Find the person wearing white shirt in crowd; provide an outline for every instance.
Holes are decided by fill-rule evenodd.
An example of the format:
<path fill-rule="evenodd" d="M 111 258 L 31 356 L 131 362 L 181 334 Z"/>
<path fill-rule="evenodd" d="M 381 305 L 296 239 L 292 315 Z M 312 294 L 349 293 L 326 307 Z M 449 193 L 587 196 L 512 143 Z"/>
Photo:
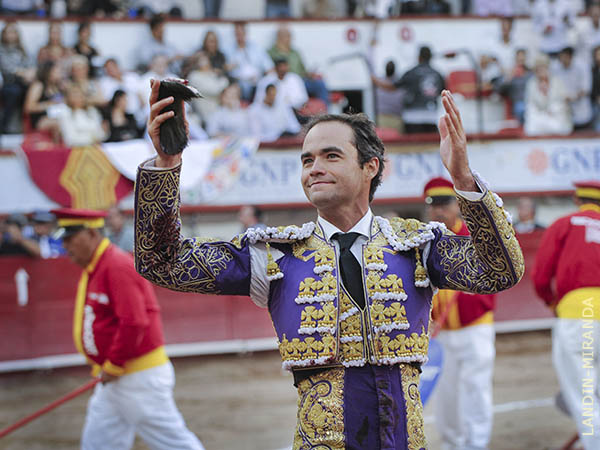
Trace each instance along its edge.
<path fill-rule="evenodd" d="M 181 61 L 183 57 L 174 46 L 165 41 L 164 35 L 165 19 L 163 15 L 156 15 L 150 20 L 149 24 L 151 36 L 149 40 L 144 41 L 136 53 L 138 56 L 138 64 L 142 66 L 149 66 L 154 58 L 159 55 L 165 56 L 170 69 L 175 72 L 179 71 Z"/>
<path fill-rule="evenodd" d="M 550 74 L 549 65 L 549 58 L 545 55 L 539 55 L 536 60 L 534 69 L 535 75 L 527 81 L 525 100 L 525 119 L 524 128 L 525 134 L 530 136 L 543 135 L 567 135 L 571 133 L 573 128 L 571 113 L 568 103 L 568 95 L 565 87 L 561 79 Z"/>
<path fill-rule="evenodd" d="M 94 107 L 88 105 L 84 92 L 78 85 L 72 84 L 67 88 L 66 97 L 67 105 L 58 112 L 57 116 L 62 137 L 65 145 L 69 147 L 89 146 L 103 141 L 106 137 L 106 131 L 103 126 L 102 119 L 99 111 Z"/>
<path fill-rule="evenodd" d="M 236 42 L 234 46 L 227 54 L 228 63 L 232 68 L 229 75 L 237 80 L 240 86 L 242 94 L 242 98 L 247 101 L 252 100 L 252 95 L 257 83 L 262 76 L 273 69 L 273 62 L 266 51 L 254 43 L 246 40 L 246 25 L 242 22 L 237 22 L 234 27 L 235 37 Z"/>
<path fill-rule="evenodd" d="M 126 112 L 135 116 L 138 126 L 142 126 L 145 119 L 142 113 L 145 107 L 145 103 L 140 96 L 140 77 L 137 73 L 130 71 L 123 71 L 115 58 L 108 58 L 103 65 L 104 70 L 104 74 L 99 80 L 100 88 L 106 101 L 110 101 L 117 90 L 123 90 L 127 95 L 127 101 Z"/>
<path fill-rule="evenodd" d="M 271 142 L 276 140 L 281 137 L 284 133 L 297 134 L 302 129 L 292 109 L 281 101 L 277 101 L 277 87 L 270 83 L 265 89 L 265 95 L 260 103 L 256 101 L 249 108 L 251 114 L 253 118 L 259 125 L 259 134 L 261 142 Z"/>
<path fill-rule="evenodd" d="M 573 119 L 574 128 L 584 128 L 590 125 L 592 118 L 592 107 L 590 95 L 591 89 L 591 69 L 585 69 L 574 61 L 574 49 L 571 47 L 567 47 L 559 53 L 558 59 L 553 68 L 553 74 L 562 80 L 566 89 Z"/>
<path fill-rule="evenodd" d="M 278 58 L 275 62 L 275 73 L 270 73 L 260 80 L 257 86 L 257 90 L 255 98 L 255 102 L 261 103 L 264 98 L 267 85 L 274 84 L 277 88 L 277 100 L 295 109 L 300 109 L 308 100 L 308 94 L 303 80 L 299 75 L 289 71 L 289 65 L 286 59 L 282 58 Z"/>
<path fill-rule="evenodd" d="M 198 113 L 205 122 L 210 116 L 219 107 L 219 98 L 220 94 L 229 84 L 227 77 L 213 69 L 210 59 L 206 53 L 199 52 L 195 55 L 196 61 L 192 70 L 187 77 L 190 84 L 202 93 L 203 98 L 191 100 L 194 111 Z"/>
<path fill-rule="evenodd" d="M 576 59 L 586 67 L 591 67 L 593 57 L 592 53 L 594 48 L 600 45 L 600 1 L 595 1 L 588 7 L 588 17 L 577 24 L 581 24 L 577 34 L 577 46 Z"/>
<path fill-rule="evenodd" d="M 575 23 L 575 18 L 574 9 L 570 3 L 565 0 L 537 0 L 532 11 L 532 17 L 534 28 L 539 37 L 539 50 L 547 54 L 552 57 L 556 57 L 561 50 L 569 45 L 568 38 L 568 33 Z"/>
<path fill-rule="evenodd" d="M 238 136 L 259 136 L 258 122 L 252 117 L 249 108 L 242 108 L 240 87 L 237 83 L 233 83 L 223 90 L 220 97 L 220 107 L 208 118 L 206 131 L 210 137 L 225 136 L 231 135 Z"/>

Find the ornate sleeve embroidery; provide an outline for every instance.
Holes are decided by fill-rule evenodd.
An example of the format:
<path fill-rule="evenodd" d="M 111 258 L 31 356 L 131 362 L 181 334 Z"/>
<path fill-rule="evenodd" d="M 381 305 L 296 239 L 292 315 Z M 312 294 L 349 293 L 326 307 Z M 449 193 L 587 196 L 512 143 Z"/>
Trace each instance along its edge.
<path fill-rule="evenodd" d="M 449 233 L 442 234 L 437 231 L 439 237 L 433 242 L 428 262 L 429 273 L 434 285 L 439 288 L 451 289 L 483 294 L 495 293 L 512 287 L 522 278 L 524 270 L 524 262 L 522 253 L 511 224 L 502 207 L 502 202 L 499 197 L 488 190 L 480 201 L 471 201 L 458 197 L 459 205 L 471 236 L 456 236 Z"/>
<path fill-rule="evenodd" d="M 179 213 L 179 185 L 180 167 L 160 171 L 144 169 L 142 165 L 138 170 L 135 193 L 135 258 L 136 270 L 143 276 L 157 285 L 174 290 L 203 293 L 239 295 L 248 295 L 250 283 L 250 256 L 247 240 L 242 237 L 237 237 L 231 242 L 219 242 L 208 239 L 194 238 L 183 239 L 180 234 L 181 225 Z"/>

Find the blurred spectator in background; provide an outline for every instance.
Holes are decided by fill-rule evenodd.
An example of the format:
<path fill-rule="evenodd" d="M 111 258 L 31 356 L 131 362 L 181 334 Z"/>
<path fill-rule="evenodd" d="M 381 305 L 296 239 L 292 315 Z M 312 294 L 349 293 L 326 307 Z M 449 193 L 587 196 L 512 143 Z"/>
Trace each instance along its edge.
<path fill-rule="evenodd" d="M 540 54 L 536 59 L 534 70 L 535 76 L 530 78 L 526 87 L 526 97 L 524 130 L 527 135 L 566 135 L 571 133 L 573 129 L 572 119 L 568 101 L 568 96 L 562 80 L 550 74 L 548 57 Z"/>
<path fill-rule="evenodd" d="M 224 53 L 220 50 L 218 38 L 215 32 L 209 29 L 205 35 L 201 49 L 209 58 L 212 68 L 221 75 L 225 75 L 229 70 Z"/>
<path fill-rule="evenodd" d="M 63 45 L 62 26 L 62 22 L 53 20 L 48 23 L 48 43 L 38 51 L 37 59 L 38 65 L 46 61 L 51 61 L 60 62 L 65 69 L 68 65 L 68 60 L 72 53 L 70 49 Z"/>
<path fill-rule="evenodd" d="M 203 0 L 204 8 L 204 18 L 219 18 L 220 14 L 222 0 Z"/>
<path fill-rule="evenodd" d="M 0 71 L 2 76 L 3 82 L 2 88 L 0 92 L 2 97 L 0 104 L 2 109 L 2 113 L 0 119 L 0 134 L 5 134 L 8 130 L 9 124 L 15 114 L 19 113 L 27 87 L 33 80 L 35 76 L 35 70 L 22 45 L 19 30 L 15 21 L 7 21 L 4 26 L 0 35 Z"/>
<path fill-rule="evenodd" d="M 480 16 L 512 16 L 514 13 L 511 1 L 507 0 L 472 0 L 472 4 L 473 14 Z"/>
<path fill-rule="evenodd" d="M 22 231 L 27 223 L 26 217 L 22 214 L 12 214 L 0 223 L 0 255 L 6 256 L 15 255 L 25 255 L 29 256 L 40 257 L 40 248 L 37 242 L 24 236 Z"/>
<path fill-rule="evenodd" d="M 527 65 L 527 54 L 525 49 L 518 49 L 515 53 L 515 61 L 513 66 L 505 75 L 502 80 L 499 91 L 502 95 L 507 97 L 510 102 L 512 115 L 523 125 L 525 118 L 526 96 L 526 88 L 529 80 L 533 74 Z"/>
<path fill-rule="evenodd" d="M 242 94 L 242 98 L 246 101 L 251 101 L 253 97 L 257 82 L 266 73 L 272 71 L 273 67 L 273 62 L 265 50 L 252 42 L 248 41 L 246 37 L 246 24 L 242 22 L 238 22 L 234 24 L 235 44 L 227 56 L 228 62 L 231 66 L 230 75 L 238 81 Z"/>
<path fill-rule="evenodd" d="M 127 94 L 118 88 L 114 93 L 112 98 L 109 103 L 106 112 L 105 119 L 108 124 L 108 135 L 107 142 L 117 142 L 139 138 L 141 134 L 138 128 L 135 117 L 131 114 L 127 112 Z"/>
<path fill-rule="evenodd" d="M 401 134 L 404 132 L 404 124 L 402 118 L 405 93 L 404 89 L 400 88 L 390 91 L 378 86 L 379 80 L 373 75 L 371 76 L 375 78 L 374 83 L 376 87 L 376 100 L 377 126 L 384 128 L 392 128 L 396 130 Z M 385 77 L 382 81 L 387 85 L 393 85 L 397 80 L 395 64 L 392 60 L 386 62 L 385 71 Z"/>
<path fill-rule="evenodd" d="M 401 15 L 410 14 L 422 14 L 425 12 L 426 0 L 401 0 Z"/>
<path fill-rule="evenodd" d="M 2 0 L 0 3 L 0 14 L 5 15 L 31 15 L 35 14 L 39 10 L 45 10 L 45 0 Z"/>
<path fill-rule="evenodd" d="M 176 77 L 176 75 L 169 71 L 168 58 L 163 55 L 157 55 L 153 57 L 147 72 L 146 72 L 141 75 L 138 87 L 138 96 L 140 99 L 142 106 L 140 109 L 140 116 L 136 115 L 138 122 L 138 126 L 141 123 L 145 123 L 149 114 L 149 102 L 141 100 L 149 98 L 151 89 L 150 86 L 150 79 L 155 79 L 159 80 Z"/>
<path fill-rule="evenodd" d="M 220 107 L 208 118 L 206 131 L 210 137 L 231 135 L 242 136 L 258 136 L 258 123 L 251 117 L 249 109 L 241 107 L 241 92 L 238 83 L 233 83 L 223 90 L 220 96 Z"/>
<path fill-rule="evenodd" d="M 257 122 L 259 127 L 258 131 L 261 142 L 271 142 L 276 140 L 285 134 L 294 135 L 300 132 L 301 127 L 291 107 L 283 102 L 277 99 L 277 87 L 273 84 L 268 84 L 265 89 L 265 95 L 260 103 L 256 100 L 249 108 L 252 118 Z"/>
<path fill-rule="evenodd" d="M 285 58 L 288 61 L 289 71 L 300 76 L 304 82 L 306 90 L 310 97 L 315 97 L 322 100 L 328 107 L 330 103 L 328 90 L 322 78 L 317 74 L 307 71 L 303 63 L 302 58 L 298 51 L 291 47 L 291 33 L 288 27 L 284 25 L 278 29 L 276 36 L 276 40 L 274 44 L 268 52 L 273 60 Z"/>
<path fill-rule="evenodd" d="M 62 67 L 59 63 L 52 61 L 46 61 L 38 67 L 37 75 L 37 79 L 31 84 L 26 93 L 24 105 L 24 112 L 29 121 L 29 126 L 30 130 L 48 131 L 54 138 L 57 142 L 59 133 L 58 127 L 58 123 L 55 119 L 48 116 L 48 110 L 53 107 L 64 103 L 64 97 L 65 81 L 63 75 Z"/>
<path fill-rule="evenodd" d="M 380 80 L 375 82 L 378 87 L 391 91 L 400 88 L 405 89 L 403 120 L 406 133 L 430 133 L 437 132 L 438 110 L 438 101 L 445 85 L 443 76 L 430 65 L 432 54 L 431 49 L 427 46 L 422 46 L 419 50 L 418 65 L 406 72 L 400 79 L 393 83 Z"/>
<path fill-rule="evenodd" d="M 192 100 L 192 105 L 196 113 L 198 113 L 205 123 L 212 113 L 218 108 L 219 102 L 219 95 L 229 84 L 229 79 L 220 72 L 214 70 L 207 54 L 203 52 L 197 52 L 193 57 L 192 70 L 186 77 L 189 81 L 191 85 L 198 89 L 202 94 L 204 98 Z"/>
<path fill-rule="evenodd" d="M 90 69 L 90 77 L 95 78 L 98 74 L 98 62 L 99 52 L 90 44 L 91 32 L 91 25 L 89 21 L 80 22 L 77 33 L 78 39 L 73 49 L 75 53 L 86 57 L 88 61 L 88 65 Z"/>
<path fill-rule="evenodd" d="M 156 56 L 164 56 L 167 60 L 169 67 L 172 72 L 178 73 L 181 68 L 181 64 L 183 57 L 179 53 L 175 47 L 165 41 L 164 37 L 165 19 L 164 15 L 155 15 L 149 22 L 151 36 L 149 40 L 143 42 L 137 53 L 138 57 L 139 69 L 142 71 L 148 70 L 148 67 Z"/>
<path fill-rule="evenodd" d="M 94 15 L 97 17 L 103 17 L 107 15 L 113 15 L 118 18 L 119 14 L 124 15 L 125 10 L 128 6 L 129 1 L 117 0 L 67 0 L 67 15 L 72 16 L 89 17 Z"/>
<path fill-rule="evenodd" d="M 265 229 L 266 225 L 262 222 L 262 218 L 263 214 L 261 209 L 254 205 L 245 205 L 240 208 L 238 215 L 238 219 L 242 226 L 242 232 L 244 232 L 249 228 L 254 228 Z"/>
<path fill-rule="evenodd" d="M 435 15 L 445 15 L 450 14 L 450 6 L 448 2 L 444 0 L 429 0 L 426 4 L 425 13 Z"/>
<path fill-rule="evenodd" d="M 265 18 L 287 18 L 291 16 L 290 9 L 290 0 L 266 0 Z"/>
<path fill-rule="evenodd" d="M 518 46 L 513 37 L 513 17 L 502 17 L 500 20 L 500 39 L 494 47 L 493 49 L 493 53 L 504 75 L 508 74 L 513 66 L 515 57 L 515 52 L 518 48 L 522 48 L 524 45 Z"/>
<path fill-rule="evenodd" d="M 47 211 L 35 211 L 31 218 L 33 230 L 32 236 L 28 236 L 39 245 L 40 257 L 46 259 L 51 258 L 55 258 L 65 253 L 61 239 L 55 239 L 52 235 L 55 229 L 55 216 L 51 213 Z"/>
<path fill-rule="evenodd" d="M 98 81 L 90 78 L 89 73 L 89 65 L 88 60 L 85 56 L 79 55 L 75 55 L 71 57 L 71 84 L 75 84 L 84 92 L 88 104 L 95 106 L 102 106 L 107 105 L 103 95 Z"/>
<path fill-rule="evenodd" d="M 308 95 L 302 78 L 298 75 L 289 71 L 289 64 L 285 58 L 281 58 L 274 61 L 275 65 L 275 73 L 269 73 L 258 82 L 255 98 L 255 102 L 262 103 L 268 85 L 272 84 L 277 87 L 277 101 L 297 110 L 303 107 L 308 100 Z"/>
<path fill-rule="evenodd" d="M 584 21 L 582 19 L 581 28 L 578 33 L 577 46 L 577 50 L 576 55 L 583 65 L 589 67 L 593 64 L 592 58 L 594 48 L 600 45 L 600 3 L 596 0 L 591 3 L 588 9 L 588 18 Z"/>
<path fill-rule="evenodd" d="M 107 102 L 111 100 L 117 90 L 123 90 L 127 95 L 127 105 L 126 112 L 135 116 L 139 128 L 143 128 L 145 120 L 144 109 L 145 103 L 140 96 L 140 77 L 136 72 L 130 71 L 123 71 L 120 67 L 116 59 L 110 58 L 104 62 L 104 74 L 98 81 L 99 86 L 103 96 L 104 101 Z"/>
<path fill-rule="evenodd" d="M 536 205 L 534 201 L 531 197 L 522 197 L 519 199 L 517 208 L 518 214 L 518 218 L 514 225 L 514 228 L 516 232 L 521 234 L 534 232 L 546 228 L 536 222 L 535 218 L 536 216 Z"/>
<path fill-rule="evenodd" d="M 175 0 L 133 0 L 131 7 L 137 10 L 137 15 L 148 17 L 160 14 L 166 14 L 170 16 L 180 18 L 183 16 L 182 11 Z"/>
<path fill-rule="evenodd" d="M 105 217 L 106 234 L 110 241 L 123 250 L 132 253 L 134 246 L 134 234 L 133 225 L 127 223 L 125 216 L 121 210 L 115 205 L 108 209 L 106 219 Z"/>
<path fill-rule="evenodd" d="M 83 146 L 87 146 L 101 142 L 106 138 L 106 131 L 103 127 L 101 115 L 96 108 L 88 104 L 85 94 L 79 85 L 72 84 L 68 86 L 66 94 L 67 105 L 57 115 L 61 133 L 64 143 L 68 147 Z"/>
<path fill-rule="evenodd" d="M 558 60 L 553 68 L 553 74 L 557 77 L 561 79 L 566 90 L 571 110 L 573 124 L 575 129 L 580 129 L 589 127 L 592 120 L 592 108 L 590 96 L 591 88 L 591 75 L 589 69 L 586 70 L 573 60 L 574 50 L 572 47 L 566 47 L 559 53 Z"/>
<path fill-rule="evenodd" d="M 593 108 L 594 118 L 594 129 L 600 133 L 600 45 L 593 50 L 592 82 L 591 95 L 591 100 Z"/>
<path fill-rule="evenodd" d="M 345 2 L 334 0 L 303 0 L 301 10 L 302 17 L 306 18 L 321 19 L 330 19 L 344 17 L 347 15 L 346 5 Z"/>
<path fill-rule="evenodd" d="M 556 57 L 561 50 L 568 46 L 568 32 L 574 26 L 575 20 L 574 7 L 566 0 L 536 0 L 532 12 L 532 19 L 534 28 L 540 39 L 539 44 L 539 50 L 551 57 Z"/>

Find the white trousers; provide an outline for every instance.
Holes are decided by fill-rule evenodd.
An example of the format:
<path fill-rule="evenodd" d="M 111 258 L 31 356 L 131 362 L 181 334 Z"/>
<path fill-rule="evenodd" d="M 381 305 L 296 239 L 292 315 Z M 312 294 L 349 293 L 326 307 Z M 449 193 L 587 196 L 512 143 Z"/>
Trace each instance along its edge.
<path fill-rule="evenodd" d="M 600 321 L 571 319 L 557 319 L 553 328 L 552 336 L 553 344 L 553 362 L 562 393 L 571 416 L 576 424 L 581 442 L 586 450 L 600 450 L 600 397 L 598 393 L 600 378 Z"/>
<path fill-rule="evenodd" d="M 442 442 L 442 448 L 450 450 L 483 449 L 487 448 L 491 435 L 493 419 L 492 384 L 495 355 L 495 332 L 492 324 L 482 324 L 455 330 L 441 332 L 439 338 L 444 350 L 443 368 L 434 394 L 436 423 Z"/>
<path fill-rule="evenodd" d="M 122 376 L 118 380 L 104 384 L 98 383 L 88 404 L 87 414 L 82 436 L 81 446 L 83 450 L 109 449 L 113 450 L 130 449 L 137 433 L 152 450 L 165 450 L 184 449 L 203 450 L 203 446 L 194 434 L 188 430 L 182 416 L 176 407 L 173 397 L 173 390 L 175 379 L 173 365 L 169 362 L 164 365 Z"/>

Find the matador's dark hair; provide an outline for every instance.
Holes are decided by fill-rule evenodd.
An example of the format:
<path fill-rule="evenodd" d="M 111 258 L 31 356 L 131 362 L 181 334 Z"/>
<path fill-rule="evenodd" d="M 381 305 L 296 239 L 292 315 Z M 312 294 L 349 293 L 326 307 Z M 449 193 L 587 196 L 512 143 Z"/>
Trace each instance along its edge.
<path fill-rule="evenodd" d="M 376 175 L 371 181 L 369 196 L 369 202 L 372 202 L 376 189 L 380 185 L 385 164 L 384 154 L 385 150 L 384 146 L 375 129 L 375 125 L 364 112 L 355 114 L 324 114 L 313 117 L 304 127 L 304 134 L 308 133 L 315 125 L 325 122 L 339 122 L 347 125 L 353 130 L 354 140 L 353 144 L 357 148 L 358 156 L 358 162 L 361 168 L 369 161 L 373 158 L 379 159 L 379 169 Z"/>

